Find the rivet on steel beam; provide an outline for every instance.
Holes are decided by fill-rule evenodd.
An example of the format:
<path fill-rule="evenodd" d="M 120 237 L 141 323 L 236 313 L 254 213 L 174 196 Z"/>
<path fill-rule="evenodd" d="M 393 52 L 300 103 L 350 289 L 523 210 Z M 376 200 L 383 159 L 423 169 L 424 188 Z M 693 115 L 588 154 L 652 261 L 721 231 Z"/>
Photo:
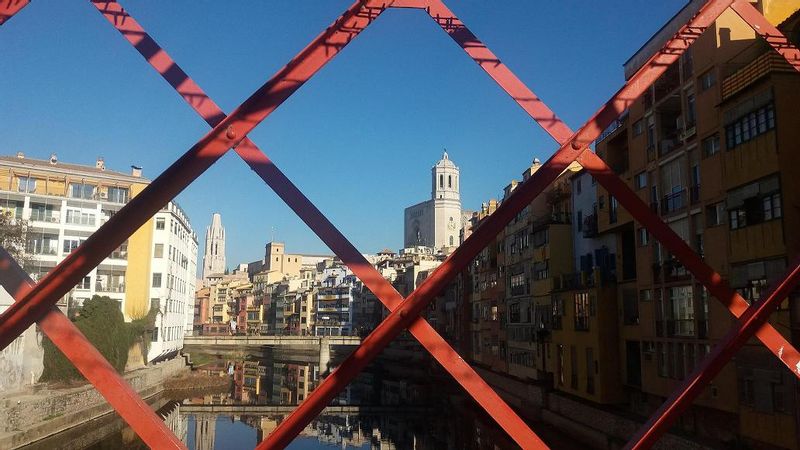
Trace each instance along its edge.
<path fill-rule="evenodd" d="M 226 133 L 226 137 L 229 139 L 235 139 L 237 135 L 232 125 L 231 125 L 227 127 Z"/>
<path fill-rule="evenodd" d="M 576 151 L 581 149 L 582 147 L 579 142 L 576 139 L 572 141 L 571 146 Z"/>

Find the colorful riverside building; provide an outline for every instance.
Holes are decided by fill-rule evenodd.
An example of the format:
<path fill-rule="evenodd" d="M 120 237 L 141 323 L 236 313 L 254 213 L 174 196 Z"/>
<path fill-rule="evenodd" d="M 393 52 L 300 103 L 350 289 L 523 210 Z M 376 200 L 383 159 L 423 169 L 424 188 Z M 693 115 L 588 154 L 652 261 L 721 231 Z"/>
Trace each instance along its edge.
<path fill-rule="evenodd" d="M 800 238 L 790 231 L 800 228 L 800 194 L 797 143 L 800 139 L 800 116 L 795 109 L 800 102 L 800 76 L 733 12 L 729 10 L 633 105 L 622 120 L 597 145 L 597 153 L 692 247 L 749 302 L 757 302 L 769 284 L 781 277 L 788 263 L 800 255 Z M 619 351 L 623 401 L 642 414 L 650 414 L 728 330 L 733 316 L 694 279 L 683 266 L 601 188 L 597 190 L 599 236 L 613 236 L 617 243 L 617 302 L 620 310 Z M 681 428 L 723 440 L 743 439 L 788 448 L 798 448 L 798 381 L 755 339 L 745 346 L 710 384 L 687 415 Z M 759 1 L 765 17 L 798 43 L 800 1 Z M 800 336 L 800 310 L 787 301 L 771 317 L 772 324 L 797 346 Z M 626 76 L 636 70 L 638 62 L 653 54 L 648 43 L 625 64 Z M 651 41 L 664 38 L 660 32 Z"/>
<path fill-rule="evenodd" d="M 456 340 L 462 351 L 496 387 L 511 395 L 514 403 L 553 425 L 565 424 L 586 439 L 627 439 L 626 427 L 633 429 L 656 409 L 733 325 L 733 316 L 717 299 L 711 298 L 690 273 L 581 168 L 564 174 L 509 224 L 457 279 L 460 323 Z M 800 255 L 800 209 L 800 158 L 795 151 L 800 138 L 800 76 L 729 9 L 699 39 L 596 143 L 596 151 L 631 188 L 748 301 L 757 302 L 769 284 L 781 277 L 788 264 Z M 798 380 L 759 341 L 751 340 L 709 385 L 673 429 L 671 445 L 686 438 L 712 446 L 739 445 L 760 448 L 800 448 Z M 796 45 L 800 44 L 800 0 L 753 2 Z M 704 2 L 691 1 L 625 64 L 625 77 L 632 75 Z M 795 345 L 800 345 L 800 301 L 795 296 L 771 316 L 771 324 Z M 498 207 L 492 200 L 462 230 L 462 241 Z M 517 185 L 513 181 L 504 191 L 509 196 Z M 522 176 L 535 172 L 535 163 Z"/>
<path fill-rule="evenodd" d="M 104 159 L 98 158 L 94 167 L 61 162 L 54 153 L 48 160 L 31 159 L 21 152 L 14 156 L 0 157 L 0 208 L 16 217 L 28 221 L 27 250 L 34 260 L 27 269 L 34 281 L 40 279 L 150 183 L 142 175 L 140 168 L 133 166 L 130 174 L 106 169 Z M 88 275 L 57 304 L 68 314 L 94 295 L 107 296 L 118 301 L 126 320 L 146 315 L 151 308 L 158 308 L 154 333 L 148 356 L 149 361 L 175 353 L 182 347 L 184 332 L 191 332 L 196 272 L 197 240 L 187 216 L 174 202 L 170 202 Z"/>

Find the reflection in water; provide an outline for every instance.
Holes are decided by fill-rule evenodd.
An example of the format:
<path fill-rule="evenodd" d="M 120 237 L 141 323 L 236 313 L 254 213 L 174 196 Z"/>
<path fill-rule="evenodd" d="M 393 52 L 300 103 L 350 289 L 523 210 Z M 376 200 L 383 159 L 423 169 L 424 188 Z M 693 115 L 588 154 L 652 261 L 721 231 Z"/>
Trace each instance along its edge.
<path fill-rule="evenodd" d="M 391 360 L 377 360 L 347 388 L 288 448 L 302 450 L 339 448 L 344 449 L 406 449 L 425 450 L 518 448 L 492 420 L 465 398 L 459 389 L 442 372 L 419 360 L 418 356 L 405 360 L 394 356 Z M 313 356 L 277 354 L 268 349 L 261 354 L 235 359 L 220 356 L 197 370 L 211 376 L 229 377 L 233 380 L 228 392 L 198 394 L 194 397 L 180 400 L 163 399 L 153 405 L 169 427 L 190 449 L 211 450 L 252 448 L 274 430 L 287 414 L 308 396 L 322 379 L 321 371 Z M 70 448 L 145 448 L 130 429 L 111 428 L 102 439 L 70 446 Z M 536 431 L 553 446 L 559 448 L 580 448 L 564 436 L 537 425 Z M 58 435 L 42 448 L 57 448 L 67 442 Z M 81 434 L 77 427 L 65 433 Z"/>

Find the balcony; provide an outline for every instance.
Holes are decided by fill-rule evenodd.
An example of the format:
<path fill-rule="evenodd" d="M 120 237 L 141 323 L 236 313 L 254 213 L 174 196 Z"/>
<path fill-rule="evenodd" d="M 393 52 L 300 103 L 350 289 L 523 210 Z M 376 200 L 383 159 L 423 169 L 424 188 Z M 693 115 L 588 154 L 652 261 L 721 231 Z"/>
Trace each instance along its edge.
<path fill-rule="evenodd" d="M 567 212 L 556 212 L 534 219 L 533 224 L 533 229 L 543 228 L 549 225 L 554 224 L 571 224 L 571 214 Z"/>
<path fill-rule="evenodd" d="M 680 80 L 679 63 L 673 63 L 654 84 L 653 90 L 655 103 L 657 103 L 667 97 L 680 86 Z"/>
<path fill-rule="evenodd" d="M 125 287 L 124 283 L 112 284 L 103 283 L 99 282 L 96 282 L 95 287 L 95 291 L 99 292 L 114 293 L 125 293 Z"/>
<path fill-rule="evenodd" d="M 683 189 L 666 195 L 662 198 L 661 205 L 661 215 L 668 215 L 676 213 L 686 208 L 687 206 L 687 189 Z"/>
<path fill-rule="evenodd" d="M 731 75 L 725 78 L 722 83 L 722 99 L 725 100 L 746 88 L 761 78 L 773 72 L 796 73 L 793 69 L 781 55 L 773 51 L 767 51 Z"/>
<path fill-rule="evenodd" d="M 690 274 L 680 261 L 674 258 L 672 258 L 663 262 L 663 278 L 665 282 L 682 281 L 690 278 Z"/>
<path fill-rule="evenodd" d="M 658 151 L 659 149 L 659 156 L 663 156 L 671 152 L 680 146 L 680 142 L 679 135 L 676 131 L 667 135 L 659 141 Z"/>

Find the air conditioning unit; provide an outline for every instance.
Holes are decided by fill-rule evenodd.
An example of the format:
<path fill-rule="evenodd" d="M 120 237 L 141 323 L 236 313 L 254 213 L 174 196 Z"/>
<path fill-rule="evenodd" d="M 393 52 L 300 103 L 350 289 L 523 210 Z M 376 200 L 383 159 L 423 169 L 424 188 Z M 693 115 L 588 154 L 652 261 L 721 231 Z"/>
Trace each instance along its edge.
<path fill-rule="evenodd" d="M 676 127 L 678 130 L 682 130 L 684 126 L 684 121 L 682 116 L 680 116 L 676 118 Z"/>

